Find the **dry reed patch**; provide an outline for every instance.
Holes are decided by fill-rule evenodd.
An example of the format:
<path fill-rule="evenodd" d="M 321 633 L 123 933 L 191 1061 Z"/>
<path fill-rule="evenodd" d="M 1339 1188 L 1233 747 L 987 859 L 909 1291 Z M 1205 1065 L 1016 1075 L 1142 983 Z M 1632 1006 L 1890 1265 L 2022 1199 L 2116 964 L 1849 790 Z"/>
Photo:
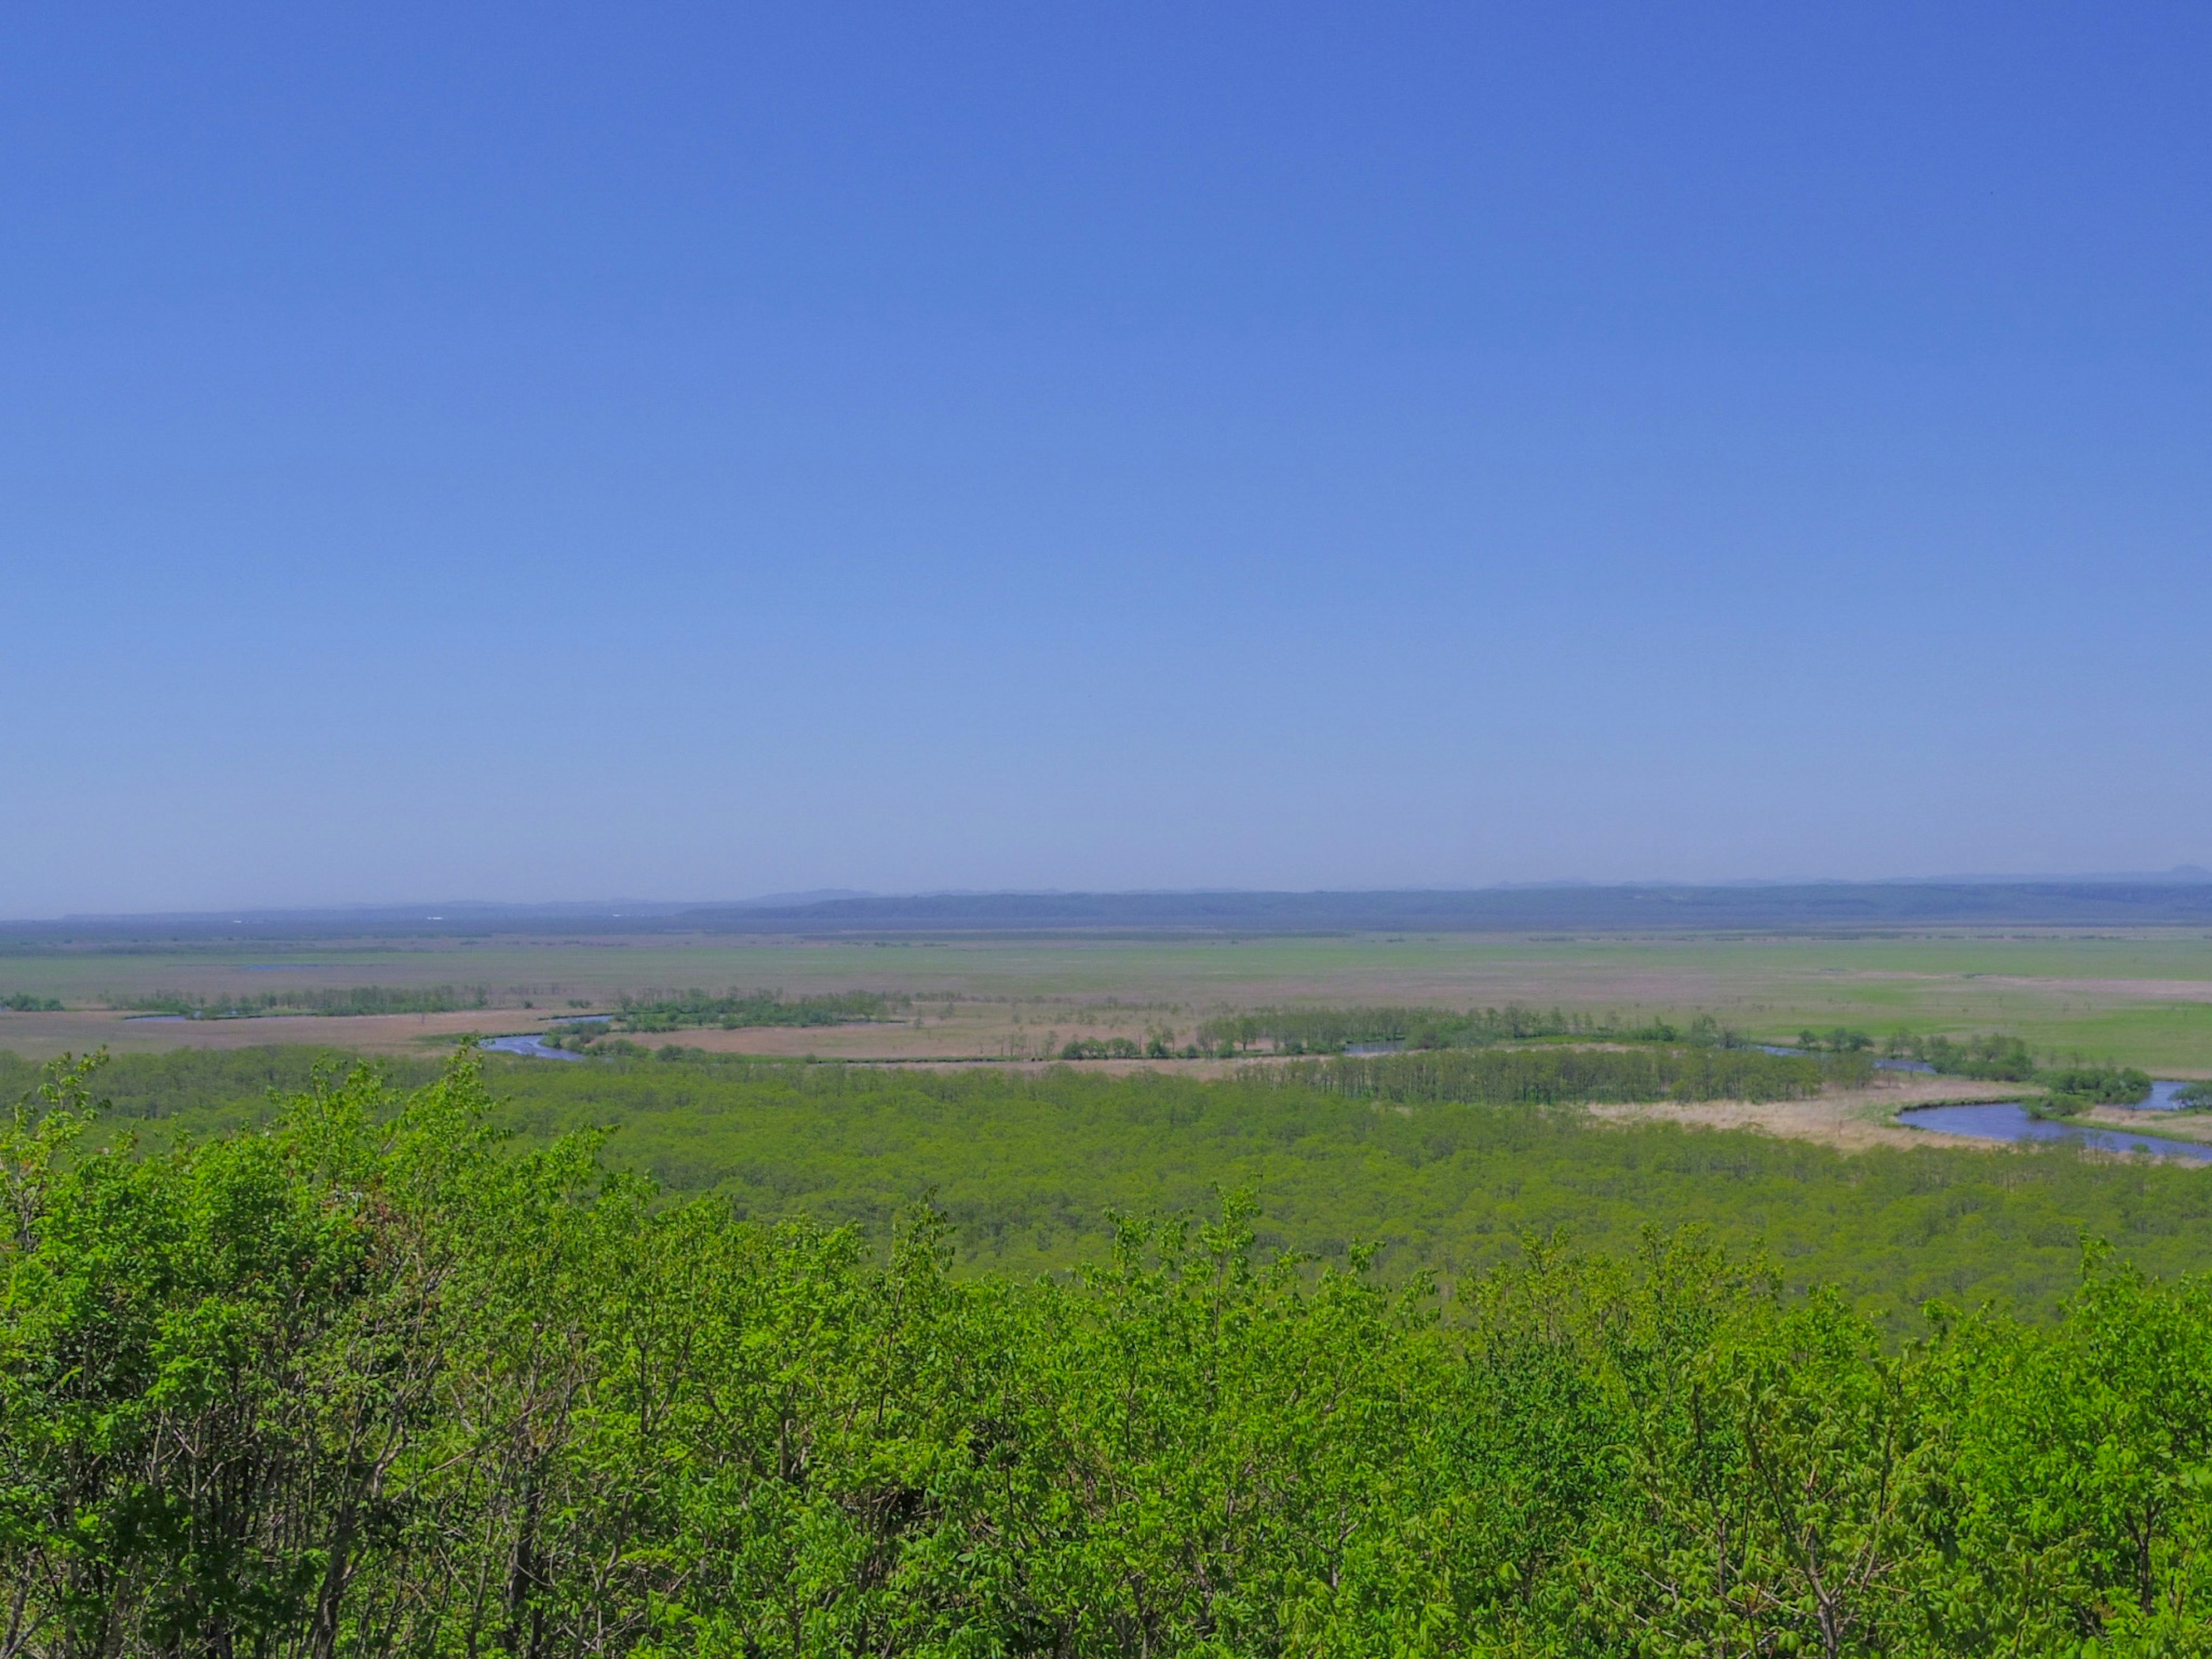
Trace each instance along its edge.
<path fill-rule="evenodd" d="M 1968 1079 L 1916 1076 L 1910 1081 L 1884 1079 L 1861 1090 L 1832 1090 L 1812 1099 L 1776 1102 L 1651 1103 L 1589 1107 L 1591 1115 L 1611 1121 L 1662 1121 L 1719 1128 L 1751 1129 L 1854 1152 L 1871 1147 L 1983 1144 L 1965 1137 L 1932 1136 L 1929 1132 L 1905 1127 L 1891 1121 L 1897 1110 L 1916 1105 L 1993 1099 L 1991 1085 Z"/>
<path fill-rule="evenodd" d="M 2212 1117 L 2166 1110 L 2143 1110 L 2116 1106 L 2100 1106 L 2092 1109 L 2078 1121 L 2172 1139 L 2212 1143 Z"/>

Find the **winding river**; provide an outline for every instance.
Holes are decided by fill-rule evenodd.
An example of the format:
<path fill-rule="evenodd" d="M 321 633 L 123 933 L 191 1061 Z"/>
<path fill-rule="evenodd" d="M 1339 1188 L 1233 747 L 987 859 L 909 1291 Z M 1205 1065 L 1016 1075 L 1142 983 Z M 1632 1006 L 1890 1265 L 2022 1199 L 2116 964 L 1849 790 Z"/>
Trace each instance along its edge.
<path fill-rule="evenodd" d="M 1897 1113 L 1898 1121 L 1908 1127 L 1959 1135 L 2010 1141 L 2066 1141 L 2123 1153 L 2140 1152 L 2212 1164 L 2212 1145 L 2150 1135 L 2106 1127 L 2040 1119 L 2032 1116 L 2020 1102 L 1994 1103 L 1942 1104 L 1906 1109 Z"/>

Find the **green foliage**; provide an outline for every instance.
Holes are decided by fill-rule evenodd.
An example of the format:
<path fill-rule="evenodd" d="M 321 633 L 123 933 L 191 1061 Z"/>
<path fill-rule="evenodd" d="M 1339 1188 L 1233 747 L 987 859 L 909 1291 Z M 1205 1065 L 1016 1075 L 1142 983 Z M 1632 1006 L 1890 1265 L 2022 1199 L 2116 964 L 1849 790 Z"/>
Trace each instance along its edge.
<path fill-rule="evenodd" d="M 687 992 L 657 994 L 641 999 L 623 998 L 617 1022 L 623 1030 L 641 1033 L 664 1033 L 684 1029 L 820 1026 L 880 1018 L 886 1012 L 886 999 L 876 994 L 855 992 L 787 999 L 775 991 L 729 992 L 717 998 L 696 989 Z"/>
<path fill-rule="evenodd" d="M 1897 1346 L 1837 1295 L 1784 1296 L 1773 1273 L 1691 1231 L 1646 1231 L 1632 1252 L 1585 1255 L 1531 1241 L 1514 1262 L 1443 1287 L 1270 1255 L 1249 1199 L 1231 1199 L 1212 1224 L 1121 1218 L 1103 1260 L 1074 1279 L 960 1278 L 942 1217 L 910 1211 L 887 1252 L 811 1222 L 750 1223 L 714 1199 L 672 1202 L 602 1165 L 588 1133 L 520 1153 L 499 1143 L 473 1061 L 400 1098 L 368 1072 L 319 1077 L 270 1126 L 151 1156 L 88 1151 L 88 1077 L 62 1069 L 0 1127 L 0 1559 L 15 1654 L 812 1656 L 818 1655 L 1607 1656 L 2202 1656 L 2212 1645 L 2212 1284 L 2157 1282 L 2092 1253 L 2062 1320 L 1936 1311 L 1921 1340 Z"/>
<path fill-rule="evenodd" d="M 1105 1212 L 1175 1212 L 1204 1205 L 1214 1188 L 1257 1192 L 1262 1243 L 1343 1262 L 1357 1240 L 1380 1241 L 1377 1269 L 1393 1283 L 1425 1267 L 1459 1274 L 1516 1259 L 1520 1235 L 1566 1232 L 1601 1252 L 1629 1249 L 1644 1224 L 1706 1224 L 1732 1249 L 1770 1249 L 1792 1291 L 1826 1281 L 1894 1329 L 1922 1298 L 2000 1299 L 2040 1317 L 2070 1284 L 2075 1238 L 2083 1227 L 2111 1238 L 2154 1272 L 2179 1273 L 2212 1259 L 2212 1182 L 2197 1169 L 2089 1161 L 2069 1148 L 1983 1149 L 1942 1144 L 1850 1153 L 1750 1133 L 1689 1129 L 1659 1122 L 1596 1123 L 1574 1107 L 1350 1099 L 1268 1080 L 1001 1068 L 908 1069 L 767 1063 L 691 1054 L 574 1066 L 487 1056 L 495 1120 L 535 1146 L 575 1131 L 606 1129 L 609 1159 L 684 1194 L 716 1194 L 748 1218 L 853 1225 L 880 1249 L 904 1207 L 931 1194 L 948 1216 L 964 1272 L 1035 1273 L 1102 1260 L 1111 1242 Z M 101 1075 L 117 1105 L 96 1138 L 128 1127 L 155 1146 L 267 1121 L 272 1090 L 295 1093 L 329 1056 L 297 1048 L 118 1057 Z M 0 1099 L 32 1085 L 38 1069 L 0 1054 Z M 386 1064 L 396 1082 L 426 1082 L 435 1067 L 410 1060 Z"/>
<path fill-rule="evenodd" d="M 555 1025 L 541 1036 L 540 1042 L 545 1046 L 605 1060 L 641 1059 L 652 1051 L 629 1038 L 610 1035 L 613 1026 L 609 1020 L 597 1019 Z M 679 1058 L 702 1052 L 671 1044 L 662 1046 L 658 1056 L 663 1059 Z"/>
<path fill-rule="evenodd" d="M 2212 1110 L 2212 1081 L 2197 1081 L 2177 1091 L 2174 1097 L 2179 1109 L 2191 1111 Z"/>
<path fill-rule="evenodd" d="M 683 1193 L 721 1194 L 747 1216 L 853 1224 L 881 1244 L 905 1206 L 934 1194 L 969 1267 L 1028 1273 L 1100 1259 L 1110 1238 L 1104 1212 L 1180 1211 L 1205 1204 L 1212 1189 L 1250 1188 L 1263 1200 L 1262 1242 L 1341 1262 L 1358 1239 L 1382 1241 L 1377 1266 L 1394 1281 L 1425 1266 L 1459 1273 L 1515 1258 L 1520 1234 L 1564 1231 L 1602 1250 L 1627 1249 L 1644 1224 L 1709 1224 L 1732 1249 L 1771 1248 L 1792 1288 L 1824 1279 L 1893 1321 L 1925 1297 L 2004 1299 L 2041 1314 L 2070 1284 L 2076 1235 L 2087 1225 L 2159 1272 L 2183 1272 L 2212 1258 L 2212 1182 L 2197 1169 L 2091 1162 L 2067 1146 L 2016 1150 L 1935 1145 L 1844 1154 L 1802 1142 L 1650 1122 L 1598 1123 L 1571 1106 L 1347 1099 L 1263 1077 L 1206 1081 L 1172 1075 L 791 1066 L 738 1060 L 571 1066 L 491 1058 L 500 1119 L 538 1143 L 591 1125 L 611 1127 L 608 1156 Z"/>
<path fill-rule="evenodd" d="M 179 1130 L 204 1136 L 259 1124 L 270 1115 L 273 1097 L 293 1095 L 309 1087 L 319 1072 L 354 1063 L 354 1057 L 335 1050 L 295 1045 L 237 1049 L 183 1049 L 102 1058 L 100 1073 L 103 1125 L 112 1129 L 119 1123 L 150 1139 L 163 1139 Z M 0 1049 L 0 1101 L 17 1098 L 39 1085 L 46 1068 Z M 417 1086 L 438 1076 L 442 1064 L 427 1060 L 387 1061 L 384 1069 L 396 1082 Z"/>
<path fill-rule="evenodd" d="M 544 1046 L 579 1053 L 591 1053 L 597 1043 L 608 1037 L 612 1029 L 611 1021 L 605 1019 L 571 1021 L 552 1026 L 540 1035 L 539 1040 Z"/>
<path fill-rule="evenodd" d="M 171 1014 L 195 1019 L 243 1018 L 276 1013 L 310 1013 L 333 1016 L 360 1016 L 453 1012 L 489 1006 L 489 987 L 441 985 L 421 987 L 303 988 L 212 996 L 163 991 L 127 1000 L 121 1005 L 145 1012 Z"/>
<path fill-rule="evenodd" d="M 1960 1042 L 1943 1036 L 1921 1037 L 1900 1031 L 1891 1037 L 1887 1048 L 1890 1056 L 1915 1059 L 1931 1066 L 1937 1073 L 1989 1080 L 2027 1081 L 2036 1075 L 2036 1066 L 2026 1044 L 2021 1038 L 1998 1034 L 1980 1035 Z"/>
<path fill-rule="evenodd" d="M 1146 1055 L 1146 1048 L 1134 1039 L 1117 1036 L 1105 1039 L 1074 1039 L 1064 1044 L 1060 1053 L 1060 1058 L 1066 1060 L 1106 1059 L 1136 1059 Z"/>
<path fill-rule="evenodd" d="M 1740 1031 L 1723 1026 L 1711 1015 L 1701 1014 L 1693 1018 L 1683 1034 L 1683 1040 L 1696 1047 L 1717 1047 L 1732 1048 L 1744 1046 L 1745 1039 Z"/>
<path fill-rule="evenodd" d="M 1844 1054 L 1859 1053 L 1869 1050 L 1873 1047 L 1873 1037 L 1863 1030 L 1838 1026 L 1822 1032 L 1808 1028 L 1799 1033 L 1797 1046 L 1805 1051 Z"/>
<path fill-rule="evenodd" d="M 20 1012 L 63 1012 L 64 1005 L 61 1000 L 24 993 L 16 993 L 0 998 L 0 1010 Z"/>
<path fill-rule="evenodd" d="M 2038 1115 L 2064 1117 L 2077 1115 L 2098 1105 L 2136 1105 L 2148 1097 L 2153 1079 L 2140 1069 L 2108 1066 L 2067 1066 L 2040 1072 L 2036 1079 L 2050 1091 L 2044 1100 L 2031 1103 L 2031 1109 Z"/>

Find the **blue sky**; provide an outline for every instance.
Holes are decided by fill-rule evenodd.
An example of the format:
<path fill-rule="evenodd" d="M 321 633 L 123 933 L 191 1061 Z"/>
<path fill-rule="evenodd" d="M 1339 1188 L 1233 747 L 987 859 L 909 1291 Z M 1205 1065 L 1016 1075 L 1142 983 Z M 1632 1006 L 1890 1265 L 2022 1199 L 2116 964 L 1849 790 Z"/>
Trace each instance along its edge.
<path fill-rule="evenodd" d="M 0 915 L 449 897 L 728 896 L 799 888 L 1327 886 L 2148 868 L 2212 859 L 2212 334 L 2209 12 L 2187 6 L 387 6 L 18 9 L 0 54 Z"/>

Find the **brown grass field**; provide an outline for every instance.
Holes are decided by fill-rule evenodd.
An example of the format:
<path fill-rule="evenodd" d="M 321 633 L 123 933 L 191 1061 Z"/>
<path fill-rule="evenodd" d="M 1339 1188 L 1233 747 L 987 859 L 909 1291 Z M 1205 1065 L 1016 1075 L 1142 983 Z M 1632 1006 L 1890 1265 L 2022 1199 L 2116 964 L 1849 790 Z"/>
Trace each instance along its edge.
<path fill-rule="evenodd" d="M 1609 1121 L 1660 1121 L 1721 1128 L 1746 1128 L 1853 1151 L 1878 1146 L 1912 1147 L 1936 1145 L 1996 1148 L 2001 1143 L 1902 1127 L 1893 1121 L 1896 1112 L 1909 1106 L 2017 1098 L 2017 1090 L 2008 1095 L 2002 1085 L 1908 1073 L 1889 1073 L 1863 1090 L 1830 1090 L 1812 1100 L 1759 1103 L 1721 1102 L 1593 1106 L 1586 1109 L 1593 1115 Z"/>

